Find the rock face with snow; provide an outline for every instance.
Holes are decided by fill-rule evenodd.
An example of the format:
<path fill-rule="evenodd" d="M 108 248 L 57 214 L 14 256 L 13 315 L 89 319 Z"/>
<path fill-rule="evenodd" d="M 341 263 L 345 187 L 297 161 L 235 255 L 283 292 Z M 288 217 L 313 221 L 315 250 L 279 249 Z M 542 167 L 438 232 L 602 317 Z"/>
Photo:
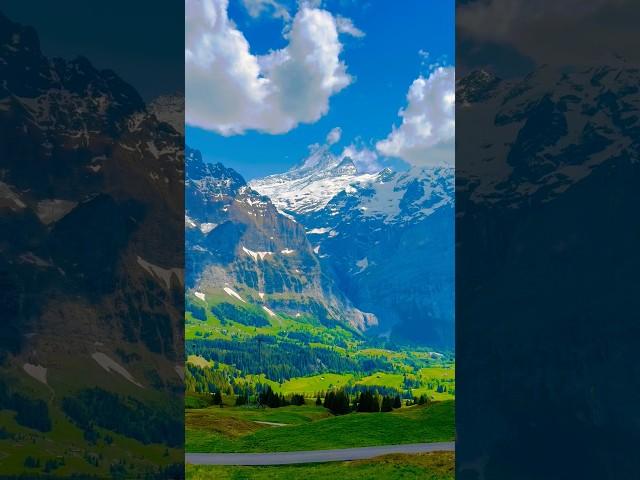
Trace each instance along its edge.
<path fill-rule="evenodd" d="M 492 465 L 505 466 L 503 472 L 516 472 L 523 458 L 516 453 L 531 444 L 537 458 L 548 453 L 537 446 L 550 430 L 558 433 L 563 445 L 578 445 L 571 454 L 577 461 L 566 461 L 566 473 L 559 473 L 555 461 L 538 469 L 559 477 L 596 477 L 627 478 L 636 468 L 635 462 L 602 462 L 609 455 L 599 448 L 594 462 L 581 462 L 580 472 L 572 467 L 582 459 L 587 446 L 600 443 L 603 431 L 622 444 L 631 443 L 636 430 L 626 426 L 640 424 L 634 398 L 621 392 L 638 391 L 638 376 L 630 371 L 629 359 L 637 355 L 638 272 L 640 268 L 637 207 L 640 202 L 640 71 L 635 64 L 618 60 L 614 66 L 559 68 L 544 65 L 524 77 L 501 79 L 487 72 L 475 72 L 457 80 L 456 126 L 464 133 L 464 142 L 458 142 L 456 192 L 457 265 L 458 369 L 468 381 L 460 382 L 458 392 L 460 421 L 468 423 L 464 443 L 483 447 L 467 449 L 459 457 L 461 465 L 470 465 L 476 478 L 492 477 Z M 521 412 L 542 405 L 535 422 Z M 546 446 L 551 458 L 560 444 L 552 442 Z M 528 371 L 533 358 L 536 363 L 535 375 Z M 491 379 L 485 382 L 485 371 L 492 371 Z M 502 402 L 494 401 L 499 390 Z"/>
<path fill-rule="evenodd" d="M 116 393 L 121 386 L 91 362 L 90 355 L 97 337 L 108 355 L 131 354 L 128 368 L 136 378 L 145 379 L 146 360 L 153 359 L 157 374 L 165 386 L 151 386 L 148 379 L 140 380 L 162 403 L 180 405 L 182 399 L 167 387 L 181 384 L 173 365 L 183 357 L 183 329 L 181 285 L 183 262 L 183 135 L 149 111 L 137 91 L 111 71 L 96 69 L 86 58 L 50 60 L 42 54 L 35 30 L 14 23 L 0 14 L 0 142 L 0 303 L 3 307 L 0 325 L 0 348 L 3 366 L 25 366 L 23 374 L 46 380 L 52 389 L 69 373 L 78 388 L 109 385 Z M 79 358 L 86 358 L 87 371 L 77 369 Z"/>
<path fill-rule="evenodd" d="M 187 288 L 202 293 L 221 291 L 244 302 L 252 302 L 293 316 L 297 313 L 311 313 L 322 320 L 343 322 L 363 330 L 376 323 L 375 317 L 358 310 L 343 296 L 331 278 L 323 274 L 322 267 L 308 240 L 303 226 L 279 212 L 270 199 L 253 190 L 238 173 L 219 164 L 204 163 L 198 151 L 186 148 L 186 179 L 185 183 L 186 215 L 185 219 Z"/>
<path fill-rule="evenodd" d="M 340 159 L 327 155 L 314 158 L 287 172 L 251 182 L 251 187 L 270 198 L 278 208 L 304 226 L 309 239 L 325 270 L 330 272 L 345 295 L 360 309 L 374 313 L 379 318 L 379 326 L 371 331 L 441 348 L 452 349 L 454 336 L 454 251 L 454 172 L 452 168 L 414 168 L 405 172 L 393 172 L 388 168 L 376 173 L 360 173 L 348 158 Z"/>

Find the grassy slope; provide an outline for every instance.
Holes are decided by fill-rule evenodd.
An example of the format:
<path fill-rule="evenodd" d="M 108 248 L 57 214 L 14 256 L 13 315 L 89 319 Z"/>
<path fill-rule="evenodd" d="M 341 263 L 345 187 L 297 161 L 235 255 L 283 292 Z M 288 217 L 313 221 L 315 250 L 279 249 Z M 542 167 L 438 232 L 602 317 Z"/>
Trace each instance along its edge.
<path fill-rule="evenodd" d="M 253 479 L 260 480 L 297 479 L 316 480 L 332 478 L 338 478 L 342 480 L 376 479 L 393 480 L 415 479 L 430 480 L 451 480 L 455 479 L 454 470 L 454 454 L 449 452 L 412 455 L 389 455 L 367 460 L 306 465 L 261 467 L 198 466 L 188 465 L 186 471 L 188 480 L 206 480 L 213 479 L 220 480 Z"/>
<path fill-rule="evenodd" d="M 71 395 L 86 384 L 89 377 L 93 385 L 126 396 L 130 395 L 152 406 L 166 399 L 163 394 L 149 388 L 141 389 L 113 372 L 107 372 L 90 357 L 84 362 L 65 362 L 66 358 L 61 358 L 57 369 L 48 372 L 48 386 L 43 385 L 30 377 L 13 375 L 17 368 L 0 370 L 0 374 L 13 385 L 18 385 L 33 398 L 39 398 L 47 402 L 52 423 L 52 430 L 45 433 L 17 424 L 14 411 L 4 410 L 0 412 L 0 426 L 9 434 L 9 438 L 0 438 L 0 475 L 16 475 L 25 472 L 31 475 L 41 475 L 45 461 L 64 457 L 65 465 L 53 470 L 52 475 L 63 476 L 75 473 L 108 477 L 110 463 L 126 458 L 137 472 L 151 466 L 164 466 L 182 461 L 182 450 L 175 448 L 167 449 L 164 445 L 154 444 L 145 445 L 136 440 L 102 428 L 96 428 L 102 438 L 92 446 L 84 438 L 83 431 L 70 421 L 62 411 L 60 404 L 62 398 Z M 28 455 L 41 460 L 41 467 L 30 469 L 24 467 L 24 460 Z M 97 467 L 85 461 L 85 455 L 103 456 Z M 112 444 L 106 444 L 103 439 L 107 434 L 113 438 Z M 142 375 L 136 372 L 134 377 L 142 379 Z"/>
<path fill-rule="evenodd" d="M 185 449 L 190 452 L 258 452 L 324 449 L 408 443 L 446 441 L 453 440 L 455 434 L 454 401 L 435 403 L 428 407 L 417 406 L 404 408 L 388 413 L 357 413 L 341 416 L 325 416 L 319 414 L 323 409 L 316 407 L 288 407 L 284 409 L 267 409 L 250 420 L 247 419 L 247 409 L 234 408 L 220 409 L 216 407 L 187 412 L 187 438 Z M 289 423 L 289 426 L 275 427 L 255 423 L 259 416 L 261 421 Z M 300 408 L 302 413 L 295 419 L 296 408 Z"/>

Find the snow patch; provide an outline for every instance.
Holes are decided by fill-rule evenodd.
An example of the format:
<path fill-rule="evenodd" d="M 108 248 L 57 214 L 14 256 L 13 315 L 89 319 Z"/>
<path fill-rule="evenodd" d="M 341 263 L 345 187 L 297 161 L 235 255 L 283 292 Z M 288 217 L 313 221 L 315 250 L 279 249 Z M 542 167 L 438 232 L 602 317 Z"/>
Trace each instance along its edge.
<path fill-rule="evenodd" d="M 368 268 L 369 264 L 368 258 L 364 256 L 364 258 L 357 261 L 356 266 L 360 269 L 355 273 L 356 275 L 361 273 Z"/>
<path fill-rule="evenodd" d="M 206 297 L 204 293 L 200 292 L 194 292 L 194 295 L 198 298 L 203 301 L 206 301 Z"/>
<path fill-rule="evenodd" d="M 219 224 L 213 223 L 203 223 L 200 225 L 200 229 L 203 234 L 207 234 L 211 231 L 215 229 L 218 225 Z"/>
<path fill-rule="evenodd" d="M 267 251 L 253 251 L 243 246 L 242 249 L 243 251 L 254 259 L 255 262 L 259 259 L 264 261 L 265 257 L 269 255 L 273 255 L 273 252 Z"/>
<path fill-rule="evenodd" d="M 26 208 L 26 204 L 21 200 L 18 194 L 13 191 L 12 187 L 7 184 L 3 182 L 0 182 L 0 198 L 10 200 L 13 204 L 13 205 L 19 209 L 23 209 Z"/>
<path fill-rule="evenodd" d="M 282 250 L 281 249 L 281 253 L 285 255 L 289 255 L 294 253 L 296 251 L 291 249 L 286 248 Z"/>
<path fill-rule="evenodd" d="M 275 317 L 276 315 L 276 314 L 266 306 L 263 305 L 262 308 L 270 315 L 268 316 Z"/>
<path fill-rule="evenodd" d="M 237 299 L 244 303 L 246 303 L 246 301 L 236 292 L 232 289 L 228 287 L 224 287 L 224 291 L 229 295 L 236 298 Z"/>
<path fill-rule="evenodd" d="M 259 292 L 258 294 L 260 298 L 260 299 L 264 299 L 265 295 L 264 292 Z"/>
<path fill-rule="evenodd" d="M 310 230 L 307 231 L 307 234 L 325 234 L 331 231 L 332 229 L 329 227 L 324 227 L 322 228 L 314 228 Z"/>
<path fill-rule="evenodd" d="M 145 388 L 140 383 L 136 381 L 133 377 L 127 370 L 105 354 L 101 352 L 96 352 L 91 355 L 94 360 L 104 369 L 109 372 L 113 371 L 117 373 L 133 384 L 141 388 Z"/>
<path fill-rule="evenodd" d="M 183 283 L 183 270 L 178 268 L 166 269 L 158 266 L 146 261 L 139 256 L 137 256 L 137 263 L 153 276 L 165 283 L 167 289 L 170 289 L 171 285 L 171 277 L 174 273 L 181 283 Z"/>
<path fill-rule="evenodd" d="M 197 227 L 197 223 L 187 215 L 185 215 L 185 226 L 188 228 L 195 228 Z"/>
<path fill-rule="evenodd" d="M 31 252 L 27 252 L 27 253 L 20 255 L 19 259 L 21 262 L 34 264 L 39 267 L 50 268 L 54 266 L 51 262 L 45 260 L 37 256 Z"/>
<path fill-rule="evenodd" d="M 75 202 L 58 199 L 51 200 L 45 200 L 38 202 L 36 209 L 36 213 L 38 217 L 43 224 L 48 225 L 55 222 L 63 217 L 73 209 L 78 204 Z"/>
<path fill-rule="evenodd" d="M 47 368 L 39 365 L 29 364 L 31 363 L 26 363 L 23 365 L 23 369 L 27 374 L 43 384 L 47 385 Z"/>

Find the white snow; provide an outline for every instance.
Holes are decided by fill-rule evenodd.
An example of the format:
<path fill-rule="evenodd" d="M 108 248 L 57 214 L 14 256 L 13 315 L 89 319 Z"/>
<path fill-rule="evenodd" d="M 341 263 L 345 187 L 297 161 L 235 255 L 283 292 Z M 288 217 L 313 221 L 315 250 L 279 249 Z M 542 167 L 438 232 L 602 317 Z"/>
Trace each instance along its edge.
<path fill-rule="evenodd" d="M 198 298 L 203 301 L 206 301 L 206 297 L 204 293 L 200 292 L 194 292 L 194 295 Z"/>
<path fill-rule="evenodd" d="M 29 364 L 31 363 L 25 363 L 23 366 L 23 370 L 29 375 L 38 381 L 46 385 L 47 385 L 47 368 L 39 365 Z"/>
<path fill-rule="evenodd" d="M 242 249 L 244 252 L 250 256 L 256 261 L 260 258 L 260 260 L 264 260 L 266 256 L 271 255 L 273 255 L 273 252 L 267 251 L 255 251 L 248 249 L 247 248 L 243 246 Z"/>
<path fill-rule="evenodd" d="M 0 181 L 0 199 L 7 199 L 11 201 L 13 205 L 19 209 L 24 209 L 27 205 L 22 201 L 17 193 L 13 191 L 12 187 L 5 183 Z"/>
<path fill-rule="evenodd" d="M 296 251 L 291 249 L 286 248 L 282 250 L 281 249 L 281 253 L 285 255 L 289 255 L 294 253 Z"/>
<path fill-rule="evenodd" d="M 332 229 L 329 227 L 325 227 L 321 228 L 314 228 L 305 232 L 308 234 L 324 234 L 330 232 Z"/>
<path fill-rule="evenodd" d="M 265 295 L 264 292 L 259 292 L 258 294 L 260 298 L 260 299 L 264 299 Z"/>
<path fill-rule="evenodd" d="M 280 212 L 285 211 L 292 211 L 298 213 L 307 213 L 321 210 L 328 204 L 330 200 L 340 192 L 348 190 L 352 184 L 356 184 L 373 180 L 378 174 L 345 172 L 335 170 L 342 159 L 334 158 L 316 165 L 309 165 L 295 168 L 284 174 L 274 175 L 250 182 L 250 186 L 259 193 L 269 197 Z"/>
<path fill-rule="evenodd" d="M 268 316 L 274 317 L 277 315 L 271 310 L 267 307 L 263 305 L 262 308 L 270 315 Z"/>
<path fill-rule="evenodd" d="M 195 228 L 197 227 L 197 223 L 187 215 L 185 215 L 185 226 L 188 228 Z"/>
<path fill-rule="evenodd" d="M 92 354 L 92 358 L 104 369 L 109 372 L 113 371 L 117 373 L 133 384 L 141 388 L 145 388 L 140 383 L 136 381 L 133 377 L 127 370 L 105 354 L 101 352 L 96 352 Z"/>
<path fill-rule="evenodd" d="M 316 246 L 313 248 L 313 252 L 316 254 L 318 254 L 320 250 L 320 246 L 318 246 L 320 245 Z"/>
<path fill-rule="evenodd" d="M 362 273 L 363 271 L 367 269 L 369 265 L 368 259 L 369 258 L 365 257 L 364 258 L 357 261 L 356 265 L 359 269 L 360 270 L 354 274 L 357 274 Z"/>
<path fill-rule="evenodd" d="M 244 303 L 246 303 L 246 301 L 236 292 L 232 289 L 228 287 L 224 287 L 224 291 L 229 295 L 236 298 Z"/>
<path fill-rule="evenodd" d="M 44 200 L 37 203 L 36 213 L 42 223 L 47 225 L 57 221 L 71 211 L 78 204 L 75 202 L 58 199 L 54 199 L 50 200 Z"/>
<path fill-rule="evenodd" d="M 26 263 L 30 263 L 43 268 L 49 268 L 55 266 L 51 262 L 47 261 L 36 255 L 31 252 L 27 252 L 27 253 L 20 255 L 19 260 Z"/>
<path fill-rule="evenodd" d="M 171 285 L 171 277 L 174 273 L 179 281 L 183 284 L 183 276 L 184 272 L 183 269 L 178 268 L 174 268 L 166 269 L 162 267 L 158 266 L 146 261 L 139 256 L 137 256 L 137 263 L 153 276 L 160 280 L 165 284 L 167 289 L 170 289 Z"/>
<path fill-rule="evenodd" d="M 207 234 L 218 226 L 218 224 L 214 223 L 203 223 L 200 225 L 200 229 L 203 234 Z"/>

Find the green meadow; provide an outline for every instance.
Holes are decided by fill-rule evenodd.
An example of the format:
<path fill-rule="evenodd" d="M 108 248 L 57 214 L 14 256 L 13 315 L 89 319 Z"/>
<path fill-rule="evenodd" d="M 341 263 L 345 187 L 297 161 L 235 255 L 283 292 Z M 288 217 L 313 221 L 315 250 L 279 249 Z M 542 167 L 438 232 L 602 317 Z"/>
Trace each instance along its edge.
<path fill-rule="evenodd" d="M 439 452 L 435 453 L 408 455 L 387 455 L 368 460 L 315 464 L 257 467 L 231 466 L 201 466 L 187 465 L 186 469 L 187 477 L 191 480 L 238 480 L 242 479 L 269 480 L 287 480 L 294 479 L 317 480 L 325 480 L 329 478 L 339 478 L 343 480 L 382 479 L 407 480 L 453 480 L 455 476 L 454 467 L 455 461 L 453 452 Z"/>
<path fill-rule="evenodd" d="M 186 411 L 186 452 L 266 452 L 345 448 L 393 444 L 450 441 L 455 438 L 454 401 L 433 402 L 427 406 L 417 405 L 383 413 L 353 413 L 337 416 L 330 414 L 325 408 L 307 405 L 283 407 L 275 409 L 247 407 L 222 407 L 214 406 L 203 409 L 191 409 Z"/>

